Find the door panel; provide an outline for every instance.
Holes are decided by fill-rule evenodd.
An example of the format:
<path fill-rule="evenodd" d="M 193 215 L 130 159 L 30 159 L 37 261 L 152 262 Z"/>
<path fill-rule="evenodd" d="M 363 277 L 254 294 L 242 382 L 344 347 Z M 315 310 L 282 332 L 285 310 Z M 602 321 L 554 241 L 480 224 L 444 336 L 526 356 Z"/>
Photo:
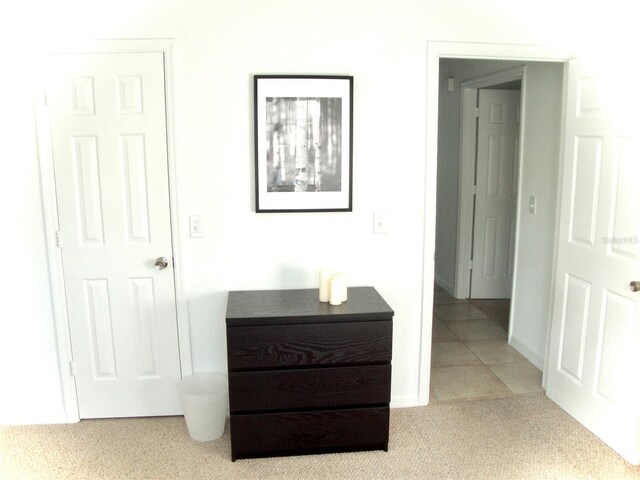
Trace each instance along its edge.
<path fill-rule="evenodd" d="M 102 213 L 103 209 L 100 189 L 97 144 L 97 138 L 94 136 L 72 137 L 74 162 L 72 166 L 74 175 L 77 180 L 75 194 L 81 213 L 78 226 L 83 232 L 82 241 L 87 244 L 103 244 L 104 240 L 103 221 Z"/>
<path fill-rule="evenodd" d="M 146 166 L 144 135 L 121 135 L 119 139 L 121 156 L 123 163 L 123 174 L 126 185 L 125 209 L 127 216 L 129 242 L 138 242 L 149 243 L 149 222 L 150 216 L 148 200 L 147 201 L 148 191 L 147 179 L 149 175 Z"/>
<path fill-rule="evenodd" d="M 621 343 L 619 339 L 631 338 L 633 334 L 633 324 L 634 302 L 629 299 L 610 291 L 605 291 L 604 296 L 602 321 L 596 355 L 601 360 L 596 363 L 595 380 L 598 394 L 611 403 L 619 403 L 623 402 L 628 380 L 624 375 L 628 359 L 633 358 L 630 341 Z"/>
<path fill-rule="evenodd" d="M 87 309 L 86 313 L 89 324 L 89 330 L 91 337 L 90 348 L 94 379 L 112 379 L 117 378 L 113 337 L 112 319 L 110 305 L 110 298 L 107 279 L 97 279 L 93 280 L 85 280 L 85 293 L 84 304 Z"/>
<path fill-rule="evenodd" d="M 479 94 L 479 106 L 476 187 L 473 241 L 473 267 L 471 275 L 470 298 L 510 298 L 513 272 L 513 259 L 515 239 L 515 208 L 517 200 L 517 165 L 518 151 L 520 103 L 520 91 L 480 89 Z"/>
<path fill-rule="evenodd" d="M 547 395 L 632 463 L 640 463 L 640 378 L 638 374 L 640 335 L 640 293 L 633 293 L 629 287 L 631 281 L 640 279 L 640 219 L 634 198 L 638 186 L 640 156 L 638 122 L 620 121 L 637 117 L 637 96 L 626 95 L 615 100 L 619 91 L 599 63 L 577 60 L 570 62 L 567 89 L 567 111 L 565 123 L 565 145 L 554 301 L 547 372 Z"/>
<path fill-rule="evenodd" d="M 47 91 L 51 125 L 63 266 L 80 418 L 180 414 L 181 410 L 175 385 L 180 376 L 173 269 L 171 259 L 167 268 L 158 272 L 154 267 L 156 257 L 172 258 L 166 138 L 163 53 L 114 54 L 51 55 L 51 80 Z"/>
<path fill-rule="evenodd" d="M 561 371 L 576 383 L 581 384 L 583 378 L 584 358 L 588 308 L 590 302 L 591 286 L 588 282 L 567 274 L 565 286 L 565 295 L 563 308 L 564 314 L 561 338 L 562 336 L 561 358 L 559 362 Z"/>
<path fill-rule="evenodd" d="M 640 179 L 640 162 L 637 155 L 640 148 L 638 144 L 639 138 L 619 137 L 614 140 L 613 169 L 613 208 L 612 221 L 609 237 L 613 240 L 608 243 L 607 255 L 634 260 L 640 260 L 640 240 L 634 234 L 640 232 L 640 215 L 635 207 L 638 203 L 629 201 L 637 195 L 637 184 L 631 179 Z"/>
<path fill-rule="evenodd" d="M 598 198 L 598 189 L 600 182 L 600 176 L 602 156 L 602 148 L 603 138 L 591 136 L 575 136 L 575 155 L 573 161 L 573 175 L 570 237 L 572 242 L 581 243 L 587 246 L 595 247 L 595 234 Z"/>

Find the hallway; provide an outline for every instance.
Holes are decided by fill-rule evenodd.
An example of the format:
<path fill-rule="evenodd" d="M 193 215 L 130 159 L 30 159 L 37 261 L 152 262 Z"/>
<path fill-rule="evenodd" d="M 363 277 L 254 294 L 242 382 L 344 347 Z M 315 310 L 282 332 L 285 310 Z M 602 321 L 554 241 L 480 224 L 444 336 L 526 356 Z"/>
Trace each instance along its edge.
<path fill-rule="evenodd" d="M 509 300 L 462 300 L 453 298 L 440 288 L 435 285 L 434 297 L 430 402 L 495 398 L 544 392 L 541 386 L 542 373 L 507 343 L 507 335 L 509 315 Z"/>

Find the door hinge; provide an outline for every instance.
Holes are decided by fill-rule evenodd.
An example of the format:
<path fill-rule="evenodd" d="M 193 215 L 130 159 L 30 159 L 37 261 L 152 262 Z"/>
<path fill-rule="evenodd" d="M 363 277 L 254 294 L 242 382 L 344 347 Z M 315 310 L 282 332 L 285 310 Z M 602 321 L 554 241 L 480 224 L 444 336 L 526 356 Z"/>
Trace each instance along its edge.
<path fill-rule="evenodd" d="M 477 193 L 477 185 L 472 185 L 471 189 L 472 195 L 476 195 Z"/>
<path fill-rule="evenodd" d="M 44 93 L 44 105 L 48 107 L 48 95 L 46 91 Z"/>
<path fill-rule="evenodd" d="M 469 260 L 468 265 L 468 269 L 471 270 L 473 269 L 473 260 Z"/>
<path fill-rule="evenodd" d="M 58 230 L 56 230 L 55 237 L 56 247 L 58 248 L 62 248 L 62 243 L 61 232 Z"/>
<path fill-rule="evenodd" d="M 74 377 L 76 376 L 76 372 L 75 363 L 73 360 L 70 360 L 69 363 L 69 368 L 70 376 Z"/>
<path fill-rule="evenodd" d="M 478 106 L 474 107 L 474 115 L 475 117 L 479 117 L 480 110 Z"/>

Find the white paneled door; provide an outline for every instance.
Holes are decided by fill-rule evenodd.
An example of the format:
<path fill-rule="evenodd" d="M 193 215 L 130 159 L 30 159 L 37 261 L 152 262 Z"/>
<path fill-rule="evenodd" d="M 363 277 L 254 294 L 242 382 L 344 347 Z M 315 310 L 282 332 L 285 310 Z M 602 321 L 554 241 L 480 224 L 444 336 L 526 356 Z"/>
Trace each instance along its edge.
<path fill-rule="evenodd" d="M 163 53 L 123 53 L 119 54 L 92 54 L 52 55 L 50 59 L 50 81 L 47 88 L 59 216 L 59 243 L 61 247 L 74 370 L 80 418 L 168 415 L 181 413 L 176 386 L 181 374 L 180 369 L 173 270 L 168 178 Z"/>
<path fill-rule="evenodd" d="M 591 62 L 575 60 L 569 63 L 565 141 L 565 151 L 553 311 L 547 380 L 547 395 L 630 462 L 639 464 L 640 457 L 640 292 L 633 292 L 631 282 L 640 280 L 640 212 L 637 199 L 640 182 L 640 143 L 637 96 L 633 102 L 634 89 L 621 88 L 606 75 L 606 69 Z M 616 73 L 615 79 L 624 78 L 616 65 L 611 71 Z"/>
<path fill-rule="evenodd" d="M 513 263 L 516 225 L 515 220 L 515 211 L 518 187 L 517 180 L 517 167 L 520 127 L 520 91 L 484 89 L 479 89 L 479 96 L 476 175 L 476 185 L 471 282 L 470 298 L 510 298 L 513 275 Z"/>

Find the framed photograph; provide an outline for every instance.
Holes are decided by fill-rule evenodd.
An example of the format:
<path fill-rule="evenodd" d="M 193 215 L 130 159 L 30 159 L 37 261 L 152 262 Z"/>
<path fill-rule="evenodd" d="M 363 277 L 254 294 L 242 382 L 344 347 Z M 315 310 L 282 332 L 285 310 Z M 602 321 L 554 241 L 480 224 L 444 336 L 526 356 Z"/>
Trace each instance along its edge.
<path fill-rule="evenodd" d="M 255 75 L 254 82 L 256 193 L 256 212 L 301 212 L 322 211 L 327 212 L 352 211 L 352 134 L 353 76 Z"/>

